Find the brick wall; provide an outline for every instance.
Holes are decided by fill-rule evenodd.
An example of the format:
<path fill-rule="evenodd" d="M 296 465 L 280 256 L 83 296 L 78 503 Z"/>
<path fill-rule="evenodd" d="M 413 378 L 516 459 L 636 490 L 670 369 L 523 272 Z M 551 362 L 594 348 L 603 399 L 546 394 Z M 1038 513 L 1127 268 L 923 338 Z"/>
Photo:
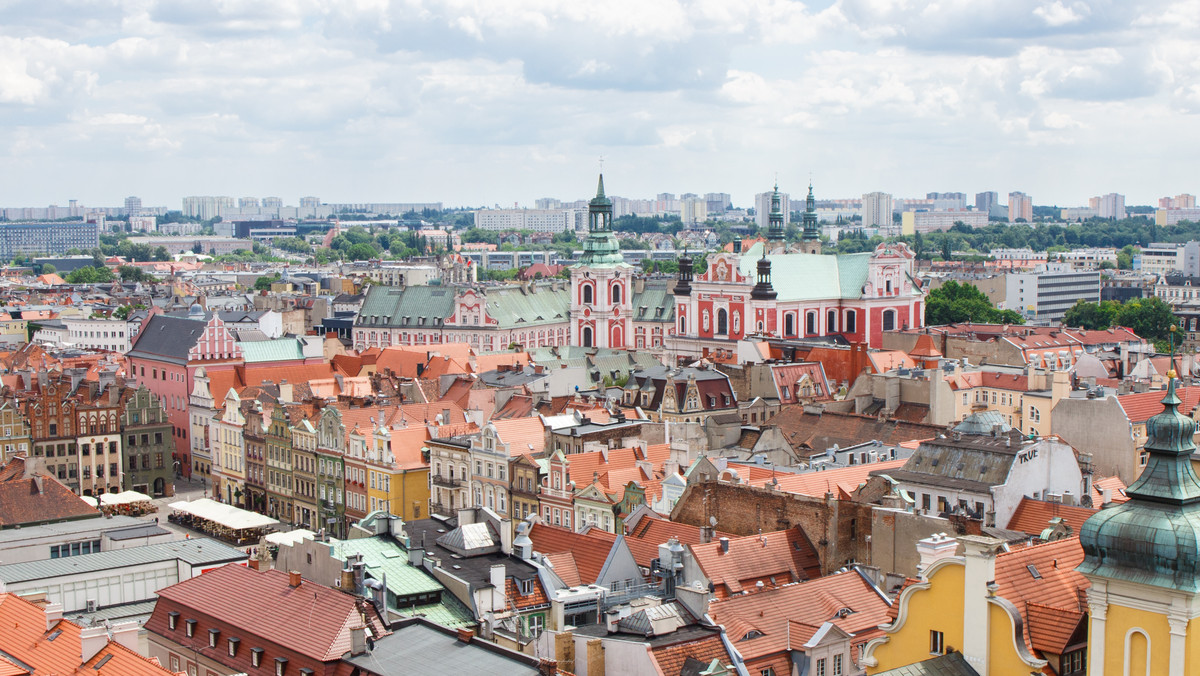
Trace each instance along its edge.
<path fill-rule="evenodd" d="M 823 574 L 834 572 L 850 561 L 869 562 L 867 537 L 871 528 L 871 506 L 832 498 L 819 498 L 715 481 L 708 481 L 689 485 L 672 511 L 671 520 L 697 526 L 708 526 L 710 517 L 716 516 L 716 530 L 737 535 L 751 535 L 799 526 L 812 542 L 819 555 Z"/>

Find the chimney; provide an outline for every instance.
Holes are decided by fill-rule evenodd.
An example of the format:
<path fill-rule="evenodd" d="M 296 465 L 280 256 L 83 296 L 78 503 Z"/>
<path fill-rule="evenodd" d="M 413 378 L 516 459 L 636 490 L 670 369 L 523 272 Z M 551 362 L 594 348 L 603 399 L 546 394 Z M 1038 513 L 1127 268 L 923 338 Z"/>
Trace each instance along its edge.
<path fill-rule="evenodd" d="M 918 573 L 923 576 L 930 566 L 938 560 L 954 556 L 958 546 L 958 541 L 949 537 L 944 533 L 937 533 L 917 542 L 917 551 L 919 556 Z"/>
<path fill-rule="evenodd" d="M 364 585 L 365 565 L 361 559 L 361 554 L 359 554 L 357 559 L 352 566 L 353 582 L 353 588 L 352 593 L 359 595 L 364 595 Z"/>
<path fill-rule="evenodd" d="M 251 558 L 248 562 L 248 567 L 252 570 L 256 571 L 260 570 L 259 565 L 259 560 L 256 558 Z"/>
<path fill-rule="evenodd" d="M 957 539 L 963 544 L 965 553 L 964 588 L 964 617 L 976 619 L 964 625 L 963 644 L 960 648 L 966 661 L 982 676 L 988 676 L 990 659 L 990 626 L 989 599 L 992 592 L 988 589 L 995 581 L 995 560 L 1003 541 L 995 538 L 967 535 Z"/>
<path fill-rule="evenodd" d="M 79 636 L 81 651 L 81 657 L 82 663 L 86 663 L 107 646 L 109 642 L 109 637 L 107 628 L 103 625 L 81 628 Z"/>
<path fill-rule="evenodd" d="M 729 550 L 729 546 L 730 542 L 728 537 L 721 537 L 719 540 L 720 553 L 727 553 Z"/>
<path fill-rule="evenodd" d="M 352 570 L 348 568 L 343 568 L 340 573 L 340 588 L 348 593 L 354 593 L 354 574 Z"/>
<path fill-rule="evenodd" d="M 135 621 L 127 621 L 118 623 L 112 625 L 110 629 L 112 640 L 117 643 L 136 652 L 140 652 L 138 636 L 139 638 L 140 625 Z"/>
<path fill-rule="evenodd" d="M 302 581 L 302 577 L 300 571 L 289 571 L 289 587 L 296 588 L 301 586 Z"/>
<path fill-rule="evenodd" d="M 365 653 L 367 648 L 366 639 L 366 626 L 362 624 L 357 624 L 351 628 L 351 652 L 352 656 L 361 655 Z"/>
<path fill-rule="evenodd" d="M 44 608 L 44 612 L 47 632 L 51 631 L 55 624 L 63 619 L 63 606 L 59 603 L 49 603 Z"/>
<path fill-rule="evenodd" d="M 462 628 L 457 629 L 457 640 L 465 644 L 471 643 L 474 637 L 474 631 L 470 629 Z"/>
<path fill-rule="evenodd" d="M 575 673 L 575 645 L 573 632 L 568 631 L 565 631 L 555 634 L 554 639 L 555 658 L 558 663 L 560 670 L 572 673 Z"/>
<path fill-rule="evenodd" d="M 601 638 L 592 638 L 587 641 L 586 646 L 586 658 L 587 674 L 590 676 L 605 676 L 605 657 L 603 644 Z"/>
<path fill-rule="evenodd" d="M 490 571 L 490 579 L 491 585 L 503 594 L 505 589 L 506 571 L 506 566 L 503 564 L 496 564 L 491 566 Z"/>

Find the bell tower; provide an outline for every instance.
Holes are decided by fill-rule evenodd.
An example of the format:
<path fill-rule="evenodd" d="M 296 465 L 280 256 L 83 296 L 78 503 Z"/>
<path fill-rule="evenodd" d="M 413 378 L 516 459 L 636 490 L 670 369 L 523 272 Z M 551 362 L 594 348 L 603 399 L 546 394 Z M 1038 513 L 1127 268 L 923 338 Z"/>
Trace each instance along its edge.
<path fill-rule="evenodd" d="M 587 347 L 625 348 L 632 344 L 631 328 L 633 280 L 635 268 L 624 260 L 612 229 L 613 203 L 605 194 L 603 175 L 600 174 L 596 196 L 589 201 L 588 216 L 588 235 L 583 244 L 583 254 L 579 262 L 571 270 L 571 288 L 572 292 L 571 315 L 572 344 Z"/>
<path fill-rule="evenodd" d="M 815 200 L 811 181 L 806 201 L 806 207 L 802 221 L 803 225 L 801 250 L 805 253 L 821 253 L 820 235 L 815 206 Z"/>

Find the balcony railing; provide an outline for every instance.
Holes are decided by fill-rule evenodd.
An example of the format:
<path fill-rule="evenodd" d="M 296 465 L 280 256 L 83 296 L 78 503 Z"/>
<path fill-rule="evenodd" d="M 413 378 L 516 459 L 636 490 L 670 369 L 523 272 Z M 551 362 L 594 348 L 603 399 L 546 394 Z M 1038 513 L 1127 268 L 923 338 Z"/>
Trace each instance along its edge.
<path fill-rule="evenodd" d="M 431 482 L 433 485 L 450 488 L 457 488 L 465 486 L 465 481 L 461 479 L 448 477 L 437 475 L 431 475 Z"/>

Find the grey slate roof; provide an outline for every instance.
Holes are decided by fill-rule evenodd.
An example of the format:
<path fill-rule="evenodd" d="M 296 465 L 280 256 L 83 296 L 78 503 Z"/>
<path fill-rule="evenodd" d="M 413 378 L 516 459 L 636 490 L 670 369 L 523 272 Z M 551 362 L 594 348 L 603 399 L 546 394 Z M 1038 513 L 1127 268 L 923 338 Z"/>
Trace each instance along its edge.
<path fill-rule="evenodd" d="M 186 365 L 189 350 L 195 345 L 205 328 L 205 322 L 189 319 L 157 315 L 151 317 L 144 329 L 140 331 L 134 344 L 127 356 L 144 358 Z"/>
<path fill-rule="evenodd" d="M 1005 483 L 1017 454 L 1032 443 L 1015 434 L 996 437 L 964 435 L 961 439 L 935 439 L 924 441 L 900 469 L 871 472 L 886 474 L 897 481 L 934 485 L 968 491 L 987 492 L 991 487 Z"/>
<path fill-rule="evenodd" d="M 48 560 L 0 565 L 0 581 L 8 584 L 77 574 L 84 572 L 112 569 L 172 560 L 181 560 L 193 566 L 205 566 L 247 560 L 247 555 L 241 550 L 209 538 L 193 538 L 185 540 Z"/>
<path fill-rule="evenodd" d="M 56 536 L 67 536 L 92 533 L 96 534 L 118 532 L 127 528 L 135 528 L 146 525 L 146 521 L 129 516 L 117 515 L 107 519 L 98 515 L 94 518 L 31 526 L 24 526 L 19 529 L 10 529 L 0 530 L 0 550 L 10 543 Z"/>
<path fill-rule="evenodd" d="M 443 676 L 447 674 L 535 674 L 539 671 L 532 663 L 532 658 L 526 658 L 489 643 L 480 641 L 462 643 L 448 630 L 436 628 L 424 622 L 416 621 L 392 627 L 393 633 L 376 641 L 373 649 L 361 655 L 343 658 L 345 662 L 381 676 L 404 675 L 427 676 Z"/>
<path fill-rule="evenodd" d="M 875 676 L 978 676 L 977 672 L 966 662 L 961 653 L 956 652 L 936 657 L 916 663 L 882 672 L 877 672 Z"/>

